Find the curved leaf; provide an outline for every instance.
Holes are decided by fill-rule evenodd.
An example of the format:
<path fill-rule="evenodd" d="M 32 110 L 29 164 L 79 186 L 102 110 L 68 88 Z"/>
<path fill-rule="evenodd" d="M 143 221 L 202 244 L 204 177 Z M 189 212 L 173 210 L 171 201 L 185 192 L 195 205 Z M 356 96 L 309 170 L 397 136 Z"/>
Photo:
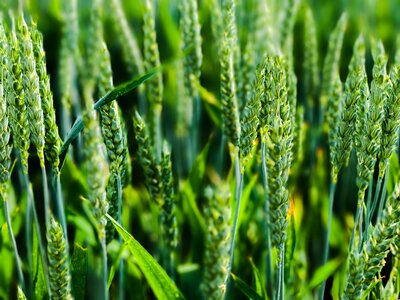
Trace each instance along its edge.
<path fill-rule="evenodd" d="M 132 255 L 135 260 L 135 262 L 138 266 L 147 280 L 157 299 L 161 300 L 180 299 L 184 299 L 182 294 L 171 279 L 164 270 L 154 259 L 139 242 L 134 239 L 120 224 L 107 214 L 107 218 L 110 220 L 125 242 Z"/>

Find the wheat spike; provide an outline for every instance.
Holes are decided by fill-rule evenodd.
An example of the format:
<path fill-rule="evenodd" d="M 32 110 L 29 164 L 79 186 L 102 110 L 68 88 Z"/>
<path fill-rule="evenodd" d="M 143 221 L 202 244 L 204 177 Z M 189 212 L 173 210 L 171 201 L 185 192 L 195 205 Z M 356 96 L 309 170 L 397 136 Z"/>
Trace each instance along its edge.
<path fill-rule="evenodd" d="M 108 179 L 108 174 L 109 172 L 107 162 L 105 156 L 105 147 L 102 140 L 99 126 L 97 121 L 96 114 L 92 107 L 89 94 L 86 93 L 85 98 L 87 102 L 87 109 L 84 113 L 83 118 L 83 122 L 85 127 L 84 136 L 84 155 L 86 163 L 86 168 L 88 176 L 88 181 L 89 193 L 88 198 L 92 205 L 92 211 L 97 223 L 99 238 L 101 239 L 105 238 L 105 228 L 107 223 L 106 214 L 108 209 L 108 205 L 106 201 L 106 183 Z"/>
<path fill-rule="evenodd" d="M 14 146 L 19 152 L 24 173 L 28 174 L 28 158 L 29 154 L 28 150 L 30 146 L 30 132 L 29 128 L 23 83 L 22 65 L 21 61 L 22 59 L 20 53 L 20 43 L 17 38 L 15 31 L 11 30 L 8 37 L 9 42 L 7 60 L 7 68 L 10 72 L 10 76 L 7 76 L 7 81 L 5 87 L 5 91 L 9 120 Z M 2 30 L 4 33 L 4 26 Z"/>
<path fill-rule="evenodd" d="M 147 127 L 138 112 L 136 112 L 134 118 L 133 117 L 135 132 L 135 137 L 138 144 L 138 154 L 140 162 L 145 174 L 145 180 L 151 196 L 154 201 L 161 206 L 163 205 L 162 192 L 162 188 L 161 171 L 160 166 L 154 154 L 154 152 L 147 129 Z"/>
<path fill-rule="evenodd" d="M 261 108 L 261 103 L 265 95 L 265 64 L 260 64 L 257 69 L 256 76 L 253 86 L 253 93 L 251 98 L 249 102 L 247 102 L 244 108 L 241 123 L 240 151 L 240 155 L 242 170 L 243 171 L 245 166 L 250 158 L 250 156 L 256 140 L 259 127 L 259 112 Z"/>
<path fill-rule="evenodd" d="M 332 120 L 330 126 L 333 128 L 338 127 L 337 131 L 331 129 L 331 162 L 332 167 L 331 172 L 332 181 L 336 184 L 338 173 L 342 167 L 348 164 L 348 163 L 354 140 L 353 136 L 356 125 L 357 115 L 357 106 L 359 101 L 362 96 L 360 93 L 363 82 L 363 77 L 360 76 L 359 68 L 364 68 L 363 64 L 365 55 L 365 49 L 363 37 L 360 35 L 354 45 L 353 55 L 350 63 L 348 76 L 346 80 L 344 93 L 342 103 L 341 113 L 338 120 Z"/>
<path fill-rule="evenodd" d="M 223 299 L 225 292 L 226 282 L 228 277 L 229 251 L 230 228 L 229 224 L 230 214 L 229 202 L 230 198 L 229 187 L 223 184 L 215 189 L 208 187 L 205 192 L 208 200 L 204 212 L 208 230 L 206 234 L 205 242 L 204 265 L 204 270 L 202 284 L 202 288 L 203 294 L 206 299 Z"/>
<path fill-rule="evenodd" d="M 149 129 L 151 141 L 154 145 L 154 149 L 159 159 L 161 155 L 161 113 L 162 109 L 163 87 L 162 75 L 159 71 L 153 78 L 146 83 L 145 88 L 146 99 L 147 99 L 149 105 L 148 116 Z M 145 0 L 143 20 L 143 27 L 144 39 L 143 43 L 144 47 L 143 51 L 144 55 L 144 67 L 146 72 L 160 66 L 160 62 L 159 51 L 156 36 L 155 21 L 154 4 L 154 0 Z"/>
<path fill-rule="evenodd" d="M 271 216 L 270 224 L 272 235 L 272 245 L 280 247 L 285 243 L 287 235 L 286 231 L 287 223 L 287 216 L 289 208 L 289 192 L 286 186 L 287 184 L 292 157 L 293 124 L 290 112 L 290 105 L 288 99 L 286 72 L 286 67 L 282 58 L 277 56 L 269 56 L 267 61 L 266 80 L 265 78 L 266 86 L 265 90 L 266 96 L 266 104 L 269 115 L 266 124 L 266 141 L 268 156 L 268 166 L 269 174 L 268 178 L 269 194 L 269 209 Z"/>
<path fill-rule="evenodd" d="M 50 226 L 47 232 L 47 243 L 49 267 L 50 291 L 50 298 L 56 300 L 72 300 L 73 298 L 71 292 L 71 279 L 69 261 L 69 256 L 67 250 L 66 243 L 61 226 L 59 224 L 52 216 L 50 222 Z"/>
<path fill-rule="evenodd" d="M 399 138 L 398 133 L 400 126 L 400 71 L 398 65 L 394 65 L 391 69 L 390 76 L 390 81 L 387 86 L 388 94 L 387 101 L 384 106 L 384 116 L 382 124 L 382 137 L 381 146 L 379 154 L 379 177 L 382 179 L 389 164 L 389 160 L 392 154 L 395 150 L 398 143 Z"/>
<path fill-rule="evenodd" d="M 321 91 L 321 105 L 323 108 L 332 106 L 331 101 L 336 101 L 337 99 L 330 97 L 330 96 L 335 89 L 336 81 L 336 77 L 339 73 L 340 55 L 342 47 L 344 35 L 346 29 L 347 23 L 347 16 L 345 12 L 340 18 L 336 26 L 330 35 L 329 40 L 327 53 L 324 60 L 323 67 L 323 77 Z M 334 111 L 328 111 L 325 116 L 328 121 L 329 119 L 329 114 Z M 331 129 L 333 128 L 328 128 L 328 133 Z"/>
<path fill-rule="evenodd" d="M 220 61 L 221 73 L 220 77 L 221 89 L 222 118 L 223 122 L 223 130 L 225 135 L 234 146 L 239 147 L 240 128 L 238 107 L 236 95 L 236 89 L 234 69 L 234 56 L 235 34 L 235 6 L 233 0 L 225 0 L 223 10 L 224 29 L 220 51 Z"/>
<path fill-rule="evenodd" d="M 43 39 L 35 24 L 34 23 L 31 29 L 31 33 L 33 44 L 33 51 L 36 63 L 36 70 L 39 80 L 41 102 L 44 120 L 45 132 L 45 140 L 44 151 L 48 162 L 52 164 L 54 170 L 58 170 L 59 162 L 59 154 L 61 146 L 61 140 L 59 135 L 54 106 L 53 103 L 53 95 L 50 86 L 50 81 L 46 69 L 46 59 L 43 47 Z"/>
<path fill-rule="evenodd" d="M 175 213 L 175 201 L 174 184 L 171 161 L 171 155 L 169 151 L 168 147 L 165 142 L 164 144 L 162 155 L 161 166 L 162 186 L 164 202 L 161 208 L 161 217 L 163 237 L 164 242 L 168 249 L 168 252 L 172 253 L 177 246 L 177 225 Z"/>
<path fill-rule="evenodd" d="M 0 138 L 0 183 L 4 183 L 8 181 L 10 177 L 11 154 L 12 148 L 10 137 L 10 133 L 8 116 L 6 100 L 6 90 L 7 82 L 9 79 L 10 73 L 6 71 L 8 66 L 7 59 L 7 51 L 8 45 L 4 29 L 0 24 L 0 59 L 1 57 L 0 66 L 0 133 L 1 131 Z"/>
<path fill-rule="evenodd" d="M 371 91 L 369 105 L 367 104 L 365 131 L 360 138 L 360 145 L 361 149 L 358 158 L 358 163 L 357 170 L 358 176 L 357 181 L 357 185 L 359 189 L 359 200 L 364 198 L 365 191 L 373 174 L 378 154 L 380 150 L 380 146 L 382 137 L 382 123 L 384 115 L 384 109 L 388 96 L 388 77 L 386 73 L 386 65 L 387 61 L 382 42 L 373 43 L 373 56 L 374 60 L 373 75 L 373 79 L 371 85 Z"/>

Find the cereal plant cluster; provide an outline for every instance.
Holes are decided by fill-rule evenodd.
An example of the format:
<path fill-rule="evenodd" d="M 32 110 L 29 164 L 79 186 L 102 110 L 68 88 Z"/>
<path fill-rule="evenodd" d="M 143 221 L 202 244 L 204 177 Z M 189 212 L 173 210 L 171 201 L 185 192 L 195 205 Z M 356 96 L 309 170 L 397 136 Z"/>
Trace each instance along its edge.
<path fill-rule="evenodd" d="M 374 1 L 250 0 L 3 0 L 0 4 L 0 235 L 0 299 L 398 299 L 400 295 L 400 68 L 399 3 L 390 0 Z"/>

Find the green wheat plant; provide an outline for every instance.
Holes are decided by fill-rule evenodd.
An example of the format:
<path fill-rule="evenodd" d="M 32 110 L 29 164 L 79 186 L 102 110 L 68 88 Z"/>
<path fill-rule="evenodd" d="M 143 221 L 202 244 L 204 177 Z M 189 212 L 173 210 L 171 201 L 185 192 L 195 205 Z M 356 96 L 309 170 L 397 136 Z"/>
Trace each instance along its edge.
<path fill-rule="evenodd" d="M 140 0 L 136 1 L 106 0 L 15 1 L 0 0 L 0 203 L 0 299 L 195 299 L 371 299 L 398 299 L 400 295 L 399 257 L 400 125 L 400 40 L 397 30 L 400 7 L 396 1 L 226 0 Z"/>

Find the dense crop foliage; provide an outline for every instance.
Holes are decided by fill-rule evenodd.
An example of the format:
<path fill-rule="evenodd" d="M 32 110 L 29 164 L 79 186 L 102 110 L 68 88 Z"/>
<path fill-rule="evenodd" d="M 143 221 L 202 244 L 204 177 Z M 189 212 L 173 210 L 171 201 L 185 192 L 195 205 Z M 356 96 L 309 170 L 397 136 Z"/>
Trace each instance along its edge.
<path fill-rule="evenodd" d="M 0 299 L 390 299 L 400 298 L 400 163 L 400 38 L 396 36 L 400 23 L 400 5 L 394 0 L 370 1 L 254 0 L 4 0 L 0 4 L 0 239 Z"/>

